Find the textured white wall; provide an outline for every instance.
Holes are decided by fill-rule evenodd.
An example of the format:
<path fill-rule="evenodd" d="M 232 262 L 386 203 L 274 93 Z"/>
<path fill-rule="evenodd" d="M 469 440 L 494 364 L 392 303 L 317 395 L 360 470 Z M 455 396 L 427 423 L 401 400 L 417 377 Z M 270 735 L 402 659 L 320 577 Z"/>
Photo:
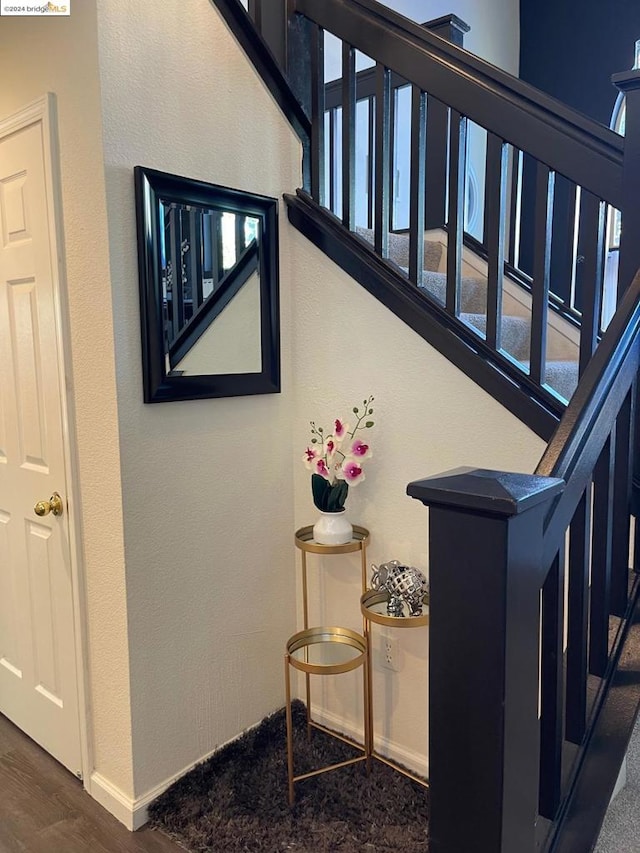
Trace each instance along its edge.
<path fill-rule="evenodd" d="M 292 378 L 290 352 L 291 281 L 287 265 L 290 235 L 283 210 L 280 217 L 283 268 L 281 301 L 283 394 L 144 406 L 142 395 L 133 173 L 136 164 L 276 197 L 298 186 L 302 147 L 209 1 L 102 0 L 98 10 L 103 107 L 104 144 L 120 419 L 131 664 L 135 793 L 141 795 L 283 704 L 282 657 L 286 638 L 295 628 L 294 601 L 293 495 L 291 447 Z"/>
<path fill-rule="evenodd" d="M 72 15 L 64 18 L 3 17 L 0 26 L 0 115 L 9 115 L 50 90 L 57 96 L 63 201 L 64 251 L 67 275 L 66 290 L 72 362 L 67 382 L 75 412 L 75 445 L 81 490 L 77 497 L 81 511 L 89 629 L 88 666 L 95 769 L 126 793 L 132 791 L 131 728 L 122 515 L 109 261 L 106 234 L 106 213 L 102 161 L 95 0 L 85 0 L 74 5 Z"/>
<path fill-rule="evenodd" d="M 428 543 L 428 510 L 404 494 L 408 482 L 463 465 L 532 473 L 544 446 L 540 439 L 333 264 L 297 232 L 292 238 L 291 279 L 296 281 L 292 352 L 295 369 L 294 459 L 300 458 L 308 440 L 309 419 L 329 426 L 332 416 L 348 416 L 351 409 L 373 393 L 375 427 L 368 431 L 374 455 L 367 467 L 365 481 L 349 492 L 347 507 L 350 520 L 371 529 L 368 564 L 397 559 L 426 571 Z M 425 755 L 427 732 L 427 666 L 428 628 L 397 631 L 401 672 L 374 669 L 374 685 L 377 728 L 408 761 Z M 360 584 L 358 555 L 308 558 L 313 601 L 311 622 L 362 629 L 359 608 Z M 325 709 L 357 726 L 361 692 L 359 672 L 324 680 Z M 314 522 L 316 514 L 312 501 L 308 473 L 300 462 L 295 469 L 295 515 L 297 527 Z M 380 627 L 374 626 L 374 656 L 380 644 Z"/>

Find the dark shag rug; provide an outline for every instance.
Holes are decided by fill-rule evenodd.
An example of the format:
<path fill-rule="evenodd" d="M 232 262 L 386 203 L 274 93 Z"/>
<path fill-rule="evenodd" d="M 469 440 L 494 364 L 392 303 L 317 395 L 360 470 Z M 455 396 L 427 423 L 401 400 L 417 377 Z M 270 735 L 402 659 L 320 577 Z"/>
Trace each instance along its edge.
<path fill-rule="evenodd" d="M 291 809 L 288 804 L 285 713 L 282 709 L 198 766 L 169 789 L 151 806 L 151 823 L 194 853 L 217 851 L 228 853 L 382 853 L 422 853 L 427 852 L 428 793 L 426 789 L 381 762 L 372 760 L 370 775 L 366 774 L 365 763 L 361 762 L 295 783 L 296 803 Z M 293 703 L 294 737 L 294 768 L 297 775 L 330 763 L 346 760 L 357 753 L 352 747 L 314 728 L 310 742 L 306 735 L 305 705 L 297 701 Z"/>

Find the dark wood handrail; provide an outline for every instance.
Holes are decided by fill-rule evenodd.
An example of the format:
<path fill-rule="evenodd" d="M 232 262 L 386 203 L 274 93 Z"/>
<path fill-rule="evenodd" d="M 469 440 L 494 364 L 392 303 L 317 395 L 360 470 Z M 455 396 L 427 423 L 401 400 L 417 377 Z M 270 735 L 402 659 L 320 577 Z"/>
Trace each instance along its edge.
<path fill-rule="evenodd" d="M 571 472 L 571 459 L 575 456 L 581 440 L 593 426 L 625 363 L 639 330 L 640 320 L 640 270 L 625 295 L 600 344 L 586 370 L 569 405 L 535 471 L 537 475 L 559 477 L 566 480 Z"/>
<path fill-rule="evenodd" d="M 440 37 L 373 0 L 292 0 L 296 11 L 471 119 L 593 193 L 618 208 L 622 208 L 622 180 L 623 140 L 609 129 Z"/>
<path fill-rule="evenodd" d="M 634 278 L 600 344 L 588 365 L 569 404 L 536 469 L 535 474 L 563 479 L 568 486 L 550 510 L 546 522 L 544 565 L 551 559 L 574 513 L 605 443 L 613 428 L 617 416 L 636 375 L 640 361 L 640 270 Z"/>

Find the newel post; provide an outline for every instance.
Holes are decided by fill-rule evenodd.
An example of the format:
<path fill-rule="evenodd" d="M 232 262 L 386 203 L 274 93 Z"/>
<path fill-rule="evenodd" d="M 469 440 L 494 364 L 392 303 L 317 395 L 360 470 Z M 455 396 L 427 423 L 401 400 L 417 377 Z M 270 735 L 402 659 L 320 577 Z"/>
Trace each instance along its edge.
<path fill-rule="evenodd" d="M 430 853 L 534 853 L 539 781 L 540 739 L 538 716 L 539 595 L 543 579 L 541 563 L 543 521 L 551 500 L 564 488 L 563 480 L 466 468 L 408 484 L 407 493 L 429 507 L 430 620 L 429 657 L 429 713 Z"/>

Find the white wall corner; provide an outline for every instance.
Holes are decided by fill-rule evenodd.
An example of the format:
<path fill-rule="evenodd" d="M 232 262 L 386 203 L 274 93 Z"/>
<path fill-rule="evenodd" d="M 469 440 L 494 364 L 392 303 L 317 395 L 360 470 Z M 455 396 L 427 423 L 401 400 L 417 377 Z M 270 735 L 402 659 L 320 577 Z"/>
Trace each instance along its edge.
<path fill-rule="evenodd" d="M 86 790 L 93 798 L 131 831 L 135 831 L 143 827 L 149 820 L 149 807 L 157 799 L 172 785 L 187 774 L 197 766 L 205 762 L 219 751 L 260 725 L 262 720 L 247 728 L 238 735 L 226 742 L 217 746 L 207 754 L 194 761 L 135 799 L 129 797 L 98 772 L 92 774 Z"/>
<path fill-rule="evenodd" d="M 374 746 L 375 752 L 423 778 L 428 778 L 429 767 L 426 754 L 408 749 L 399 743 L 376 733 Z M 354 726 L 352 721 L 347 720 L 317 706 L 312 705 L 312 717 L 314 721 L 329 729 L 345 735 L 360 744 L 363 739 L 363 730 Z"/>
<path fill-rule="evenodd" d="M 142 824 L 135 825 L 135 802 L 116 786 L 98 772 L 92 772 L 87 789 L 89 795 L 130 830 L 138 829 Z"/>

